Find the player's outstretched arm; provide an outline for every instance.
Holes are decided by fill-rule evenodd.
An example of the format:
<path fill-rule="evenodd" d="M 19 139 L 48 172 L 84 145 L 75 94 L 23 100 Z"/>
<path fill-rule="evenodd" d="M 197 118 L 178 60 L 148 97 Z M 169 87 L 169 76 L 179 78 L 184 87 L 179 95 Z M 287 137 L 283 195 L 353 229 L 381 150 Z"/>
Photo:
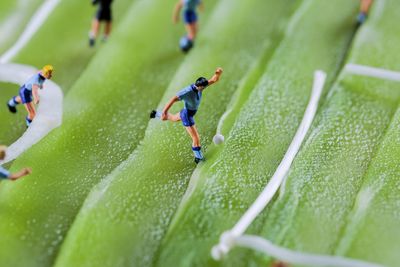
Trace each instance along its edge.
<path fill-rule="evenodd" d="M 213 76 L 208 80 L 208 84 L 209 86 L 217 82 L 218 82 L 219 79 L 223 72 L 223 69 L 219 67 L 218 67 L 215 72 Z"/>
<path fill-rule="evenodd" d="M 37 85 L 33 85 L 32 90 L 33 97 L 34 99 L 34 103 L 37 104 L 40 102 L 40 99 L 38 91 L 39 90 L 39 86 Z"/>
<path fill-rule="evenodd" d="M 204 12 L 205 6 L 204 8 L 204 3 L 202 0 L 199 5 L 199 11 Z"/>
<path fill-rule="evenodd" d="M 30 168 L 25 168 L 23 169 L 18 172 L 11 174 L 8 178 L 11 180 L 16 180 L 24 176 L 28 175 L 32 172 Z"/>
<path fill-rule="evenodd" d="M 168 112 L 169 110 L 175 102 L 179 101 L 179 100 L 178 96 L 175 96 L 170 99 L 170 100 L 165 106 L 162 112 L 161 119 L 163 120 L 167 120 L 168 118 Z"/>
<path fill-rule="evenodd" d="M 173 21 L 174 23 L 178 23 L 179 19 L 180 10 L 182 9 L 183 5 L 182 0 L 179 0 L 176 4 L 174 8 L 173 15 Z"/>

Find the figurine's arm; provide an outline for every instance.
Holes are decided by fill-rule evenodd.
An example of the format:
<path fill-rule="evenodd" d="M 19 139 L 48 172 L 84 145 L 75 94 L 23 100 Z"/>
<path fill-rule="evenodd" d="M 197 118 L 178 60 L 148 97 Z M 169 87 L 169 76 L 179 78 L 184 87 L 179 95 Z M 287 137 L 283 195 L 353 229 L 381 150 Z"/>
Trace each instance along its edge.
<path fill-rule="evenodd" d="M 18 172 L 11 174 L 8 178 L 11 180 L 16 180 L 31 173 L 31 169 L 27 168 L 25 168 L 23 169 Z"/>
<path fill-rule="evenodd" d="M 200 11 L 203 12 L 205 8 L 204 6 L 204 2 L 202 1 L 200 1 L 199 6 L 198 6 Z"/>
<path fill-rule="evenodd" d="M 182 0 L 179 0 L 176 4 L 174 8 L 173 17 L 173 22 L 176 23 L 179 21 L 179 16 L 181 8 L 182 10 L 183 4 Z"/>
<path fill-rule="evenodd" d="M 32 92 L 34 100 L 34 103 L 37 104 L 40 102 L 40 99 L 38 91 L 39 90 L 39 86 L 37 85 L 33 85 L 32 88 Z"/>
<path fill-rule="evenodd" d="M 215 73 L 208 81 L 208 86 L 209 86 L 217 82 L 218 82 L 219 79 L 223 72 L 223 69 L 219 67 L 218 67 L 215 72 Z"/>

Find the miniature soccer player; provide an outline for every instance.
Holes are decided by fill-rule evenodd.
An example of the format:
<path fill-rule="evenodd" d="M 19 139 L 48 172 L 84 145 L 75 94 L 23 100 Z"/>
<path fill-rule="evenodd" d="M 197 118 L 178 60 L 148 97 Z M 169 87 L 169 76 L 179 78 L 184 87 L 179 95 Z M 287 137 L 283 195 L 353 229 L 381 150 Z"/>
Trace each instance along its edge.
<path fill-rule="evenodd" d="M 30 78 L 25 84 L 20 87 L 19 94 L 18 96 L 15 96 L 8 101 L 7 105 L 10 112 L 15 113 L 17 112 L 16 105 L 23 103 L 29 115 L 26 118 L 26 124 L 28 128 L 36 115 L 35 104 L 37 105 L 40 101 L 38 90 L 43 89 L 43 85 L 47 78 L 51 80 L 54 69 L 52 65 L 45 65 L 41 71 Z"/>
<path fill-rule="evenodd" d="M 96 40 L 98 33 L 100 25 L 100 22 L 105 22 L 105 27 L 104 31 L 103 42 L 107 40 L 111 32 L 112 20 L 112 14 L 111 5 L 113 0 L 92 0 L 92 4 L 94 5 L 98 4 L 99 6 L 94 19 L 93 18 L 91 30 L 89 34 L 89 46 L 92 47 L 95 45 Z"/>
<path fill-rule="evenodd" d="M 18 179 L 31 173 L 31 169 L 29 168 L 24 168 L 18 172 L 12 174 L 7 170 L 0 166 L 0 180 L 5 179 L 13 180 L 13 181 Z M 5 158 L 6 154 L 6 147 L 4 146 L 0 146 L 0 160 L 2 160 Z"/>
<path fill-rule="evenodd" d="M 366 21 L 368 14 L 369 10 L 373 2 L 373 0 L 361 0 L 360 9 L 360 11 L 357 17 L 357 22 L 360 26 L 362 24 Z"/>
<path fill-rule="evenodd" d="M 180 46 L 183 52 L 188 52 L 193 46 L 196 35 L 198 30 L 198 26 L 197 21 L 198 20 L 196 10 L 199 5 L 201 10 L 204 8 L 201 0 L 179 0 L 174 9 L 173 16 L 173 20 L 176 24 L 179 20 L 179 14 L 182 8 L 183 12 L 182 14 L 186 29 L 187 33 L 187 36 L 182 37 L 180 41 Z"/>
<path fill-rule="evenodd" d="M 183 125 L 192 139 L 192 148 L 195 158 L 195 162 L 198 163 L 202 160 L 204 160 L 203 154 L 202 154 L 199 134 L 195 125 L 194 117 L 197 111 L 201 101 L 202 95 L 203 90 L 207 87 L 217 82 L 219 79 L 223 71 L 222 68 L 217 68 L 212 78 L 208 80 L 203 77 L 198 78 L 195 83 L 188 86 L 178 92 L 176 96 L 172 97 L 170 101 L 166 104 L 164 108 L 161 112 L 154 110 L 150 113 L 150 118 L 154 118 L 156 117 L 162 120 L 169 120 L 175 122 L 182 121 Z M 184 104 L 184 108 L 180 112 L 176 114 L 172 114 L 168 113 L 173 104 L 183 99 Z"/>

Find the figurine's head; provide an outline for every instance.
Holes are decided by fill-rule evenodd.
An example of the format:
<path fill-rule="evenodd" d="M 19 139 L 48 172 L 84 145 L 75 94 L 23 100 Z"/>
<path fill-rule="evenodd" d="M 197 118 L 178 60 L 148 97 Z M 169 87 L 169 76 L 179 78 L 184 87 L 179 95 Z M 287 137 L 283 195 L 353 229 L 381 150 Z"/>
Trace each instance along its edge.
<path fill-rule="evenodd" d="M 43 77 L 47 79 L 51 79 L 52 77 L 52 76 L 54 69 L 52 65 L 46 65 L 42 68 L 41 72 L 40 72 Z"/>
<path fill-rule="evenodd" d="M 203 77 L 200 77 L 196 80 L 195 85 L 196 86 L 198 90 L 202 90 L 208 86 L 208 84 L 209 84 L 207 79 Z"/>
<path fill-rule="evenodd" d="M 6 152 L 7 148 L 6 146 L 0 146 L 0 160 L 4 160 L 5 156 L 6 156 Z"/>

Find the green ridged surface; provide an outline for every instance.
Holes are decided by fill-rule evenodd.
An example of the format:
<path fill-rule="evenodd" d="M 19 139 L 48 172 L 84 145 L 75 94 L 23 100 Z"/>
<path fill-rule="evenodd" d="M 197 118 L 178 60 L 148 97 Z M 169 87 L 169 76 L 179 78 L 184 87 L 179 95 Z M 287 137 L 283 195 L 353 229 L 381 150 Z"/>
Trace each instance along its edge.
<path fill-rule="evenodd" d="M 233 226 L 257 197 L 277 168 L 293 137 L 301 120 L 311 92 L 314 71 L 319 68 L 329 73 L 326 92 L 332 83 L 346 53 L 355 30 L 355 26 L 352 20 L 356 10 L 356 5 L 345 0 L 326 3 L 327 2 L 305 1 L 293 17 L 284 39 L 246 103 L 241 108 L 233 123 L 231 130 L 226 133 L 225 145 L 216 147 L 217 153 L 192 176 L 192 189 L 178 211 L 159 252 L 158 266 L 235 266 L 266 265 L 266 263 L 257 263 L 242 249 L 233 250 L 223 262 L 217 262 L 211 259 L 211 247 L 218 243 L 219 235 Z M 261 225 L 257 222 L 251 229 L 252 233 L 260 231 Z M 343 7 L 346 12 L 333 14 L 331 10 Z M 320 16 L 324 17 L 324 21 L 320 21 Z M 228 120 L 224 124 L 232 124 Z M 318 24 L 317 28 L 312 26 Z"/>
<path fill-rule="evenodd" d="M 182 28 L 172 26 L 170 15 L 164 11 L 173 9 L 174 1 L 136 1 L 127 12 L 126 17 L 115 31 L 111 40 L 93 59 L 86 70 L 65 99 L 63 125 L 51 133 L 39 143 L 14 162 L 12 171 L 29 165 L 34 171 L 29 177 L 15 183 L 2 183 L 0 190 L 0 232 L 3 237 L 0 241 L 0 265 L 9 266 L 47 266 L 51 265 L 66 234 L 89 190 L 125 159 L 137 145 L 142 138 L 148 122 L 148 111 L 159 102 L 166 82 L 170 79 L 183 57 L 177 46 L 177 41 Z M 166 26 L 165 31 L 157 31 L 163 22 Z"/>
<path fill-rule="evenodd" d="M 267 217 L 263 235 L 286 247 L 302 251 L 326 254 L 338 254 L 396 267 L 400 260 L 397 243 L 399 219 L 397 212 L 381 207 L 385 198 L 385 206 L 398 207 L 398 201 L 393 198 L 397 182 L 389 177 L 398 177 L 398 171 L 391 161 L 383 162 L 385 157 L 394 158 L 396 154 L 387 149 L 393 130 L 388 132 L 397 124 L 395 115 L 400 95 L 400 84 L 378 79 L 343 74 L 336 84 L 332 93 L 323 107 L 309 138 L 294 163 L 280 198 L 273 206 Z M 396 45 L 400 39 L 397 34 L 398 28 L 392 26 L 391 19 L 400 9 L 397 1 L 377 1 L 369 20 L 356 39 L 349 62 L 363 64 L 390 69 L 396 69 L 400 60 Z M 386 211 L 388 216 L 370 217 Z M 364 242 L 354 242 L 354 238 L 358 238 Z M 369 216 L 364 218 L 367 211 L 371 212 Z M 377 170 L 384 171 L 379 175 Z"/>
<path fill-rule="evenodd" d="M 72 228 L 64 245 L 56 266 L 68 266 L 81 264 L 83 266 L 99 265 L 108 266 L 151 266 L 154 259 L 154 255 L 185 190 L 190 176 L 195 167 L 191 150 L 190 139 L 180 123 L 168 123 L 155 120 L 150 123 L 140 147 L 127 160 L 93 191 L 87 200 Z M 281 37 L 283 27 L 296 4 L 292 1 L 272 0 L 261 3 L 259 1 L 223 0 L 218 5 L 207 25 L 202 30 L 202 36 L 196 45 L 196 49 L 189 54 L 171 82 L 159 106 L 160 108 L 179 90 L 200 76 L 211 76 L 219 65 L 224 67 L 225 71 L 219 83 L 206 90 L 196 120 L 204 145 L 209 142 L 219 119 L 242 77 L 246 75 L 253 62 L 267 49 L 274 49 Z M 176 112 L 181 104 L 171 110 Z M 246 24 L 241 23 L 246 19 Z"/>
<path fill-rule="evenodd" d="M 398 106 L 400 87 L 397 83 L 344 74 L 337 77 L 356 31 L 354 23 L 359 1 L 275 0 L 225 0 L 206 2 L 206 12 L 200 14 L 200 34 L 193 50 L 184 57 L 176 45 L 184 32 L 182 24 L 173 27 L 170 15 L 176 0 L 114 1 L 114 13 L 119 14 L 112 37 L 106 45 L 99 42 L 93 50 L 87 48 L 87 34 L 94 11 L 89 1 L 62 1 L 41 29 L 16 58 L 16 62 L 37 66 L 50 63 L 56 66 L 55 79 L 66 93 L 63 125 L 17 159 L 10 169 L 32 166 L 33 174 L 17 182 L 0 182 L 0 266 L 168 266 L 269 266 L 270 257 L 237 247 L 221 262 L 212 261 L 209 253 L 222 232 L 232 227 L 256 198 L 276 169 L 297 129 L 309 98 L 314 69 L 322 69 L 328 72 L 328 81 L 315 122 L 279 194 L 250 227 L 247 233 L 260 234 L 278 244 L 299 251 L 347 256 L 395 267 L 399 261 L 399 173 L 400 111 Z M 400 10 L 397 0 L 376 0 L 370 17 L 357 36 L 347 61 L 396 70 L 400 61 L 398 27 L 394 22 Z M 201 76 L 210 76 L 219 65 L 225 70 L 220 82 L 206 90 L 196 119 L 207 161 L 194 168 L 189 138 L 180 123 L 148 122 L 148 112 L 155 106 L 161 107 L 180 89 Z M 22 134 L 24 111 L 12 117 L 4 107 L 0 115 L 1 126 L 0 143 L 10 143 Z M 228 109 L 233 109 L 222 125 L 225 143 L 219 146 L 209 145 L 221 115 Z M 17 85 L 0 83 L 0 99 L 3 103 L 18 91 Z M 4 14 L 12 14 L 16 5 L 7 0 L 0 3 L 0 25 Z M 14 31 L 0 51 L 5 50 L 21 32 L 22 28 Z M 41 1 L 29 1 L 38 7 Z M 179 111 L 180 103 L 171 110 Z M 33 14 L 35 8 L 25 9 Z"/>

